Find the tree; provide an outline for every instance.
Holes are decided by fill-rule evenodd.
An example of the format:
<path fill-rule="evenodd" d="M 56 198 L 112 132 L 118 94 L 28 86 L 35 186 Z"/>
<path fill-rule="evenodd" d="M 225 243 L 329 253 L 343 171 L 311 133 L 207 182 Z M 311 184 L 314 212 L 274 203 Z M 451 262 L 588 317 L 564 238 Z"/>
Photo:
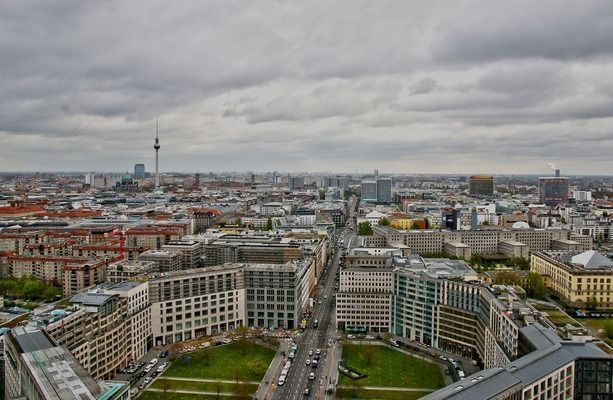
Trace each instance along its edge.
<path fill-rule="evenodd" d="M 367 236 L 373 235 L 373 230 L 371 225 L 369 221 L 365 221 L 358 224 L 358 235 L 369 235 Z"/>
<path fill-rule="evenodd" d="M 528 272 L 524 289 L 525 289 L 528 296 L 541 297 L 545 296 L 546 290 L 544 280 L 538 273 L 530 271 L 532 272 Z"/>
<path fill-rule="evenodd" d="M 270 217 L 268 217 L 266 225 L 266 230 L 271 231 L 273 229 L 273 225 L 272 218 Z"/>
<path fill-rule="evenodd" d="M 390 221 L 386 218 L 384 217 L 379 220 L 379 225 L 384 226 L 388 226 L 390 225 Z"/>
<path fill-rule="evenodd" d="M 589 297 L 586 303 L 586 308 L 591 309 L 596 309 L 599 307 L 599 303 L 596 298 L 597 297 L 591 297 L 590 299 Z"/>
<path fill-rule="evenodd" d="M 605 322 L 604 328 L 604 332 L 607 338 L 612 339 L 613 339 L 613 320 L 609 320 Z"/>
<path fill-rule="evenodd" d="M 243 226 L 242 221 L 242 219 L 240 218 L 238 218 L 236 223 L 238 227 L 242 227 Z"/>
<path fill-rule="evenodd" d="M 412 221 L 411 228 L 411 229 L 418 230 L 420 229 L 420 224 L 416 221 Z"/>

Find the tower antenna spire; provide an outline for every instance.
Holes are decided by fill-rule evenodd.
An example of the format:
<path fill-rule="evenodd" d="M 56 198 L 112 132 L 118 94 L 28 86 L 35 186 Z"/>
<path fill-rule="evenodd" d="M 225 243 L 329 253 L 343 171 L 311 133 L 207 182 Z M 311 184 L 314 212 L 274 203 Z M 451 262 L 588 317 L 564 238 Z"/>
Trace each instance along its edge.
<path fill-rule="evenodd" d="M 156 115 L 156 135 L 154 144 L 155 154 L 155 189 L 159 188 L 160 185 L 159 172 L 158 154 L 160 147 L 158 133 L 158 115 Z"/>

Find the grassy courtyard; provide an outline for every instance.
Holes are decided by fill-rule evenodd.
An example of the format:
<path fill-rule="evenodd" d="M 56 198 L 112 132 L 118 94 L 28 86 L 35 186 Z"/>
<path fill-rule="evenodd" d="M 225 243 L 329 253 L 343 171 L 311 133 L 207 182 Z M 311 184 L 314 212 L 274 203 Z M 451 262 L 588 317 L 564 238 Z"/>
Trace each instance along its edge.
<path fill-rule="evenodd" d="M 139 396 L 139 400 L 183 400 L 196 398 L 205 400 L 218 398 L 217 393 L 220 399 L 229 398 L 251 398 L 257 389 L 259 383 L 265 374 L 275 354 L 275 351 L 248 341 L 243 341 L 196 351 L 179 356 L 163 374 L 159 377 Z M 183 393 L 175 393 L 183 391 L 200 392 L 209 394 Z M 237 385 L 237 381 L 246 382 Z M 181 380 L 171 378 L 182 378 Z"/>
<path fill-rule="evenodd" d="M 372 345 L 344 344 L 342 357 L 346 365 L 368 376 L 358 381 L 360 386 L 418 388 L 438 389 L 444 386 L 444 380 L 438 365 L 420 359 L 395 350 L 386 346 Z M 354 381 L 342 374 L 338 382 L 342 385 L 351 386 Z M 408 395 L 408 391 L 403 394 Z"/>
<path fill-rule="evenodd" d="M 275 354 L 273 350 L 250 342 L 242 343 L 235 342 L 228 345 L 218 346 L 185 354 L 189 361 L 184 363 L 181 355 L 162 376 L 169 377 L 197 378 L 227 380 L 260 381 L 266 372 Z"/>
<path fill-rule="evenodd" d="M 167 392 L 168 393 L 147 391 L 138 396 L 138 400 L 193 400 L 195 397 L 199 400 L 216 400 L 218 399 L 216 395 L 207 396 L 205 395 L 183 394 Z M 220 396 L 220 399 L 229 399 L 232 397 L 224 396 Z"/>
<path fill-rule="evenodd" d="M 431 393 L 432 392 L 414 391 L 416 392 L 394 391 L 384 391 L 374 390 L 358 389 L 354 391 L 354 389 L 337 389 L 336 398 L 341 399 L 352 399 L 385 400 L 417 400 Z"/>

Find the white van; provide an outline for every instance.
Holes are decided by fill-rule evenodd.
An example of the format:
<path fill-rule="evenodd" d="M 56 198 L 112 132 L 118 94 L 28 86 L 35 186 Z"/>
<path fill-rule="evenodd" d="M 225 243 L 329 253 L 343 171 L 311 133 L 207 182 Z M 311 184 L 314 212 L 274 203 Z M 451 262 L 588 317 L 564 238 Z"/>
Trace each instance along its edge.
<path fill-rule="evenodd" d="M 158 363 L 158 359 L 157 358 L 153 358 L 150 362 L 151 367 L 152 366 L 154 366 Z"/>

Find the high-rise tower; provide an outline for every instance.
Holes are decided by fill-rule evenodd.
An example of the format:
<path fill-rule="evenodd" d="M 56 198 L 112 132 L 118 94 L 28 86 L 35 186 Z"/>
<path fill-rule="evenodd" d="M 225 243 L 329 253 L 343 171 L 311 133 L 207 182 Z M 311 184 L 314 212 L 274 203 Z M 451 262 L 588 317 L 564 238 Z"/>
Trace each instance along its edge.
<path fill-rule="evenodd" d="M 158 135 L 158 119 L 156 116 L 156 136 L 154 145 L 155 153 L 155 187 L 158 188 L 160 187 L 159 173 L 158 154 L 160 147 Z"/>

